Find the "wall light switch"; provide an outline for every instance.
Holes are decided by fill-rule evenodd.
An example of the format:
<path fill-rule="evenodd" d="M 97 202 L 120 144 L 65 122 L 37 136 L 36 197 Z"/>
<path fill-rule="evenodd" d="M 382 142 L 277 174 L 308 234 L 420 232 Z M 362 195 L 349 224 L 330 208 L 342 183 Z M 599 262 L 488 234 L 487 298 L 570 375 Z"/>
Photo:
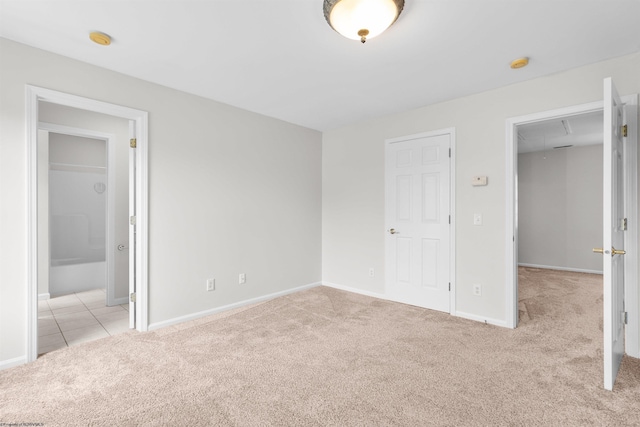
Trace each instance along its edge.
<path fill-rule="evenodd" d="M 472 179 L 472 186 L 486 186 L 488 183 L 488 177 L 486 176 L 474 176 Z"/>
<path fill-rule="evenodd" d="M 474 225 L 478 226 L 482 225 L 482 214 L 480 213 L 474 213 L 473 222 Z"/>

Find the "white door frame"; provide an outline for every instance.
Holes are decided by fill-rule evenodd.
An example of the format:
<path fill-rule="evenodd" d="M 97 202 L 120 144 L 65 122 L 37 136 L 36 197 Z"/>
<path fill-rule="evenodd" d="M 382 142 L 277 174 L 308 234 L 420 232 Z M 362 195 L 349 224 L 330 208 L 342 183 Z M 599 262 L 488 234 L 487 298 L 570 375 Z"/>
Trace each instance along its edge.
<path fill-rule="evenodd" d="M 506 219 L 505 242 L 506 264 L 506 311 L 505 316 L 508 328 L 517 328 L 518 316 L 518 280 L 517 250 L 518 244 L 517 201 L 517 184 L 518 144 L 517 126 L 544 121 L 555 118 L 567 117 L 589 113 L 603 111 L 603 101 L 589 103 L 510 118 L 506 120 Z M 627 184 L 625 191 L 627 200 L 626 213 L 629 226 L 626 238 L 626 247 L 629 257 L 625 258 L 625 282 L 632 286 L 625 286 L 625 301 L 629 319 L 626 329 L 626 353 L 634 357 L 640 357 L 639 345 L 638 268 L 638 233 L 637 162 L 637 147 L 638 139 L 636 131 L 637 123 L 629 123 L 630 130 L 624 154 Z M 622 96 L 622 101 L 631 108 L 630 117 L 637 113 L 638 95 Z"/>
<path fill-rule="evenodd" d="M 27 201 L 28 223 L 28 232 L 27 311 L 27 330 L 26 343 L 27 363 L 37 359 L 38 282 L 37 231 L 37 158 L 38 102 L 46 102 L 86 110 L 127 119 L 135 122 L 138 152 L 136 174 L 137 247 L 135 264 L 137 289 L 136 301 L 136 328 L 139 332 L 148 330 L 148 164 L 148 113 L 143 111 L 65 93 L 26 84 L 26 140 L 28 148 L 28 196 Z"/>
<path fill-rule="evenodd" d="M 92 130 L 49 123 L 39 122 L 38 129 L 60 134 L 101 140 L 106 142 L 107 158 L 107 197 L 106 228 L 106 293 L 107 305 L 110 306 L 127 303 L 128 299 L 127 297 L 115 299 L 115 283 L 114 279 L 115 267 L 115 202 L 116 196 L 115 173 L 115 134 L 106 133 Z"/>
<path fill-rule="evenodd" d="M 450 144 L 451 154 L 450 158 L 449 181 L 450 210 L 451 222 L 449 229 L 450 249 L 450 258 L 449 275 L 451 284 L 449 313 L 456 316 L 456 282 L 455 277 L 456 267 L 455 246 L 456 226 L 455 203 L 455 180 L 456 172 L 455 168 L 456 160 L 456 148 L 455 127 L 451 127 L 422 133 L 387 139 L 385 141 L 385 165 L 388 145 L 402 141 L 445 135 L 450 135 Z M 385 273 L 385 297 L 389 300 L 387 289 L 389 285 L 388 275 Z M 388 221 L 388 217 L 386 211 L 388 202 L 385 190 L 385 225 Z M 385 270 L 387 265 L 388 249 L 385 246 Z M 386 175 L 385 177 L 385 187 L 386 185 Z M 383 231 L 386 235 L 386 231 Z"/>

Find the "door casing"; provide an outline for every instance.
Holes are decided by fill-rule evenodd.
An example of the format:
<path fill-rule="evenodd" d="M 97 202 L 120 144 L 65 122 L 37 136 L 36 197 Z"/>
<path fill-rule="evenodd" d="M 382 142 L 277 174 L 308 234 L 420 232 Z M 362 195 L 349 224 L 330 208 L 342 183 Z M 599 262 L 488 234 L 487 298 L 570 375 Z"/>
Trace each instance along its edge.
<path fill-rule="evenodd" d="M 143 111 L 26 84 L 26 140 L 28 148 L 28 193 L 27 204 L 28 220 L 27 307 L 26 312 L 27 320 L 26 349 L 27 363 L 37 359 L 38 279 L 37 189 L 37 158 L 38 106 L 39 102 L 47 102 L 119 117 L 134 121 L 137 140 L 136 173 L 137 250 L 135 264 L 137 292 L 136 299 L 136 328 L 139 332 L 148 330 L 148 113 Z"/>
<path fill-rule="evenodd" d="M 518 286 L 517 277 L 518 273 L 517 256 L 518 239 L 517 208 L 517 176 L 518 144 L 517 126 L 544 121 L 555 118 L 569 117 L 587 113 L 603 111 L 603 101 L 594 102 L 510 118 L 506 120 L 506 190 L 505 245 L 506 263 L 505 267 L 506 287 L 505 316 L 508 328 L 517 328 L 518 316 Z M 629 226 L 626 237 L 627 253 L 634 254 L 625 260 L 625 281 L 632 286 L 625 286 L 625 302 L 629 320 L 626 326 L 625 339 L 626 353 L 633 357 L 640 357 L 639 341 L 638 270 L 638 225 L 637 170 L 638 159 L 637 148 L 638 141 L 637 128 L 637 116 L 638 94 L 621 97 L 630 115 L 628 142 L 625 146 L 624 161 L 626 185 L 625 196 L 627 201 L 626 214 Z"/>

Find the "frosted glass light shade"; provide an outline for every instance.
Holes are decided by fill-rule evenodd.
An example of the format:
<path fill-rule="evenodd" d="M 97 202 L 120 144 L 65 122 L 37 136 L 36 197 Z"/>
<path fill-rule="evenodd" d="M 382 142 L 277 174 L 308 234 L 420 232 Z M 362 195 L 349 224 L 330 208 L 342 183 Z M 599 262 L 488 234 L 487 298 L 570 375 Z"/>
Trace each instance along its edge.
<path fill-rule="evenodd" d="M 332 28 L 349 39 L 365 41 L 364 36 L 367 40 L 380 34 L 395 22 L 403 8 L 404 4 L 404 0 L 324 0 L 323 6 L 325 18 Z"/>

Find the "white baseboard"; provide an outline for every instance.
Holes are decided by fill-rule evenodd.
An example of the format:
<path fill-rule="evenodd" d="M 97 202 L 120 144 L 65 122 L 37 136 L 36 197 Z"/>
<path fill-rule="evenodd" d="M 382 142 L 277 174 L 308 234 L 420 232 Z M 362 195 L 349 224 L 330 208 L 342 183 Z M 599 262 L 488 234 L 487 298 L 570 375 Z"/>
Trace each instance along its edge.
<path fill-rule="evenodd" d="M 50 293 L 43 293 L 38 295 L 38 300 L 46 300 L 50 299 Z"/>
<path fill-rule="evenodd" d="M 20 357 L 7 360 L 1 361 L 0 362 L 0 370 L 8 369 L 14 367 L 28 363 L 27 362 L 27 358 L 24 356 Z"/>
<path fill-rule="evenodd" d="M 346 286 L 327 282 L 322 282 L 323 286 L 325 286 L 341 290 L 389 301 L 397 302 L 383 294 Z M 458 311 L 450 315 L 467 319 L 502 327 L 508 327 L 506 322 L 503 320 L 488 318 L 476 315 Z"/>
<path fill-rule="evenodd" d="M 349 292 L 367 296 L 376 298 L 380 299 L 389 300 L 384 294 L 373 292 L 347 286 L 345 286 L 328 282 L 322 282 L 322 285 L 325 286 Z"/>
<path fill-rule="evenodd" d="M 496 319 L 480 316 L 473 314 L 458 311 L 455 313 L 451 313 L 455 316 L 470 320 L 502 327 L 508 328 L 507 322 L 503 320 Z"/>
<path fill-rule="evenodd" d="M 524 267 L 544 269 L 549 269 L 554 270 L 574 272 L 594 274 L 603 274 L 603 271 L 599 270 L 593 270 L 565 267 L 554 266 L 542 265 L 523 263 L 518 263 L 518 267 Z"/>
<path fill-rule="evenodd" d="M 148 331 L 155 330 L 204 317 L 225 311 L 273 299 L 282 296 L 309 289 L 322 285 L 321 281 L 315 283 L 309 284 L 294 288 L 246 300 L 216 308 L 162 321 L 149 324 Z"/>

